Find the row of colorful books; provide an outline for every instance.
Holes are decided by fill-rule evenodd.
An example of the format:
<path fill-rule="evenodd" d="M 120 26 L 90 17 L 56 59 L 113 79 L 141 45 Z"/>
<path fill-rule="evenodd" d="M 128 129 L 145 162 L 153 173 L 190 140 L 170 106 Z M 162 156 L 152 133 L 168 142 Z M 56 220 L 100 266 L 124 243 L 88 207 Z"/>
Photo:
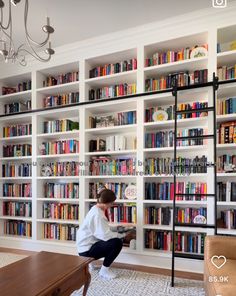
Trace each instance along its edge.
<path fill-rule="evenodd" d="M 41 166 L 41 176 L 45 177 L 54 176 L 79 176 L 79 172 L 80 168 L 79 162 L 72 161 L 56 162 L 57 161 L 54 162 L 46 163 Z"/>
<path fill-rule="evenodd" d="M 44 185 L 44 197 L 46 198 L 50 198 L 73 199 L 78 199 L 79 197 L 79 183 L 52 183 L 46 182 Z"/>
<path fill-rule="evenodd" d="M 69 119 L 63 119 L 59 120 L 59 119 L 57 120 L 45 121 L 43 124 L 43 133 L 48 133 L 63 132 L 77 130 L 79 130 L 79 122 L 76 122 Z"/>
<path fill-rule="evenodd" d="M 189 71 L 170 74 L 166 75 L 159 78 L 149 78 L 145 80 L 145 90 L 146 92 L 151 91 L 155 91 L 162 90 L 170 88 L 174 87 L 173 86 L 174 79 L 176 79 L 177 83 L 178 86 L 181 87 L 196 84 L 202 83 L 206 83 L 208 81 L 207 74 L 208 76 L 208 72 L 207 68 L 202 70 L 197 70 L 192 73 L 187 72 Z"/>
<path fill-rule="evenodd" d="M 69 204 L 52 203 L 48 203 L 44 202 L 43 204 L 42 211 L 42 218 L 51 219 L 74 220 L 79 220 L 79 205 Z"/>
<path fill-rule="evenodd" d="M 26 111 L 31 110 L 31 100 L 24 100 L 26 101 L 18 102 L 14 102 L 7 104 L 4 105 L 4 114 L 7 114 L 18 113 Z"/>
<path fill-rule="evenodd" d="M 74 72 L 69 72 L 65 74 L 60 74 L 56 76 L 50 76 L 46 77 L 46 78 L 43 82 L 43 87 L 48 87 L 56 85 L 60 85 L 62 84 L 74 82 L 79 81 L 79 71 L 72 71 Z"/>
<path fill-rule="evenodd" d="M 89 100 L 97 100 L 111 98 L 127 95 L 131 95 L 136 93 L 136 85 L 135 83 L 131 84 L 125 83 L 123 84 L 115 85 L 103 87 L 102 88 L 92 89 L 89 90 Z"/>
<path fill-rule="evenodd" d="M 32 164 L 26 163 L 16 164 L 9 163 L 5 164 L 2 164 L 2 177 L 31 177 L 32 175 Z"/>
<path fill-rule="evenodd" d="M 28 197 L 28 198 L 32 197 L 32 188 L 31 183 L 19 183 L 21 184 L 15 183 L 3 183 L 2 186 L 3 197 Z"/>
<path fill-rule="evenodd" d="M 54 106 L 68 105 L 72 104 L 79 103 L 79 92 L 73 92 L 71 93 L 58 95 L 48 96 L 43 99 L 43 108 L 56 107 Z"/>
<path fill-rule="evenodd" d="M 218 201 L 231 202 L 236 202 L 236 182 L 226 181 L 228 182 L 217 182 L 217 199 Z"/>
<path fill-rule="evenodd" d="M 40 155 L 62 154 L 79 153 L 79 141 L 74 139 L 70 139 L 72 140 L 65 140 L 50 142 L 43 142 L 40 146 Z"/>
<path fill-rule="evenodd" d="M 24 91 L 31 90 L 31 80 L 27 81 L 19 83 L 18 83 L 16 87 L 9 87 L 3 86 L 2 89 L 2 95 L 12 94 L 13 93 L 20 92 Z"/>
<path fill-rule="evenodd" d="M 223 222 L 223 227 L 227 229 L 236 229 L 236 212 L 235 208 L 233 211 L 232 209 L 230 210 L 221 211 L 220 216 L 221 214 L 221 219 Z"/>
<path fill-rule="evenodd" d="M 20 124 L 12 125 L 4 127 L 3 128 L 3 137 L 14 137 L 30 135 L 32 134 L 32 124 L 30 123 L 28 124 Z"/>
<path fill-rule="evenodd" d="M 229 121 L 231 122 L 227 122 L 220 124 L 219 128 L 217 130 L 217 143 L 220 144 L 226 144 L 235 143 L 236 145 L 236 121 Z"/>
<path fill-rule="evenodd" d="M 44 223 L 43 226 L 43 238 L 46 239 L 62 240 L 71 241 L 75 241 L 76 239 L 76 233 L 79 228 L 79 226 L 77 225 L 68 225 L 60 224 L 48 223 Z"/>
<path fill-rule="evenodd" d="M 161 207 L 149 206 L 151 207 L 146 207 L 144 211 L 144 222 L 145 224 L 156 225 L 171 225 L 172 215 L 172 209 L 171 209 L 168 207 Z"/>
<path fill-rule="evenodd" d="M 231 173 L 235 172 L 236 174 L 236 155 L 224 154 L 225 155 L 218 156 L 217 159 L 217 172 L 222 173 L 226 172 L 227 173 Z"/>
<path fill-rule="evenodd" d="M 94 68 L 89 71 L 89 77 L 92 78 L 103 76 L 110 75 L 114 74 L 129 71 L 138 69 L 137 68 L 137 60 L 138 59 L 134 58 L 132 59 L 131 59 L 119 62 L 118 63 L 106 64 L 102 66 L 99 66 Z"/>
<path fill-rule="evenodd" d="M 232 97 L 234 98 L 228 98 L 224 100 L 217 100 L 217 114 L 219 115 L 223 115 L 236 113 L 236 97 Z"/>
<path fill-rule="evenodd" d="M 196 156 L 195 158 L 191 159 L 189 158 L 177 157 L 177 161 L 175 165 L 174 160 L 174 159 L 169 157 L 161 158 L 157 157 L 157 158 L 150 157 L 145 159 L 145 173 L 148 175 L 162 175 L 162 174 L 166 175 L 181 174 L 186 175 L 198 173 L 206 173 L 207 171 L 207 159 L 204 155 L 201 157 Z"/>
<path fill-rule="evenodd" d="M 108 220 L 112 223 L 135 223 L 137 222 L 137 218 L 136 205 L 130 204 L 131 205 L 128 204 L 124 205 L 116 205 L 112 207 L 107 210 Z"/>
<path fill-rule="evenodd" d="M 31 238 L 32 236 L 32 223 L 24 221 L 6 220 L 4 222 L 4 234 L 7 235 L 14 235 Z"/>
<path fill-rule="evenodd" d="M 114 115 L 100 116 L 93 117 L 89 117 L 89 127 L 92 128 L 100 128 L 105 127 L 118 126 L 132 124 L 136 124 L 137 117 L 136 116 L 136 111 L 130 111 L 126 112 L 119 112 Z"/>
<path fill-rule="evenodd" d="M 11 216 L 26 217 L 32 217 L 32 203 L 30 202 L 20 202 L 8 201 L 4 201 L 3 204 L 3 215 Z"/>
<path fill-rule="evenodd" d="M 145 60 L 145 67 L 149 67 L 151 66 L 158 65 L 175 62 L 190 59 L 191 57 L 191 53 L 197 46 L 191 48 L 190 47 L 179 49 L 181 50 L 170 50 L 163 52 L 156 52 L 151 56 L 153 57 L 147 58 Z M 201 47 L 204 47 L 207 51 L 208 49 L 208 44 L 205 44 Z M 205 54 L 203 55 L 199 54 L 198 57 L 205 56 Z"/>
<path fill-rule="evenodd" d="M 219 80 L 223 80 L 234 79 L 236 78 L 236 64 L 232 66 L 224 66 L 217 68 L 217 75 L 219 79 Z"/>
<path fill-rule="evenodd" d="M 102 186 L 106 187 L 108 189 L 112 190 L 115 194 L 118 200 L 119 199 L 127 199 L 125 195 L 125 191 L 129 184 L 121 182 L 121 183 L 106 182 L 106 183 L 101 182 L 97 182 L 95 183 L 89 183 L 89 198 L 92 199 L 96 199 L 97 197 L 98 189 Z"/>
<path fill-rule="evenodd" d="M 93 176 L 100 175 L 132 175 L 135 173 L 135 169 L 134 162 L 135 164 L 135 159 L 130 158 L 126 159 L 113 159 L 110 157 L 92 157 L 90 163 L 89 169 L 90 175 L 95 175 Z"/>
<path fill-rule="evenodd" d="M 175 250 L 181 252 L 185 253 L 189 253 L 204 254 L 204 243 L 206 234 L 202 233 L 177 232 L 176 235 L 175 241 L 176 243 Z M 150 249 L 154 249 L 167 251 L 171 251 L 172 249 L 172 233 L 167 231 L 153 230 L 146 230 L 144 236 L 144 240 L 145 248 Z"/>
<path fill-rule="evenodd" d="M 196 216 L 200 215 L 206 218 L 207 220 L 207 208 L 202 208 L 204 207 L 198 208 L 191 208 L 187 207 L 185 208 L 181 208 L 177 207 L 176 210 L 176 222 L 181 223 L 195 223 L 195 221 L 194 220 Z"/>
<path fill-rule="evenodd" d="M 16 157 L 27 156 L 31 156 L 32 154 L 32 145 L 30 144 L 15 144 L 13 145 L 3 145 L 3 157 Z"/>
<path fill-rule="evenodd" d="M 173 182 L 169 182 L 157 183 L 154 182 L 150 183 L 145 183 L 145 199 L 148 200 L 173 200 L 174 198 L 174 184 Z M 199 182 L 177 182 L 176 185 L 176 193 L 183 194 L 206 194 L 207 192 L 207 183 Z M 178 196 L 177 195 L 176 200 L 190 200 L 194 201 L 199 200 L 206 200 L 206 196 L 199 196 L 195 195 L 197 196 Z"/>

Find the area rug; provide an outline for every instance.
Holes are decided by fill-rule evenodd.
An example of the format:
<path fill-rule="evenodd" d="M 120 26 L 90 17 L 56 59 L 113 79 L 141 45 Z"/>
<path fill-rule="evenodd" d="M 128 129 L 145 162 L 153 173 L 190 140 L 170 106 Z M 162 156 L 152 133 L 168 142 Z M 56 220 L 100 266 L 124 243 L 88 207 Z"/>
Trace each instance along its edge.
<path fill-rule="evenodd" d="M 26 255 L 14 254 L 10 253 L 0 252 L 0 268 L 4 267 L 5 266 L 20 260 L 22 260 L 22 259 L 27 257 Z"/>
<path fill-rule="evenodd" d="M 170 277 L 166 276 L 156 275 L 148 273 L 139 272 L 121 269 L 114 269 L 114 271 L 119 276 L 115 279 L 110 281 L 102 280 L 99 276 L 97 271 L 91 271 L 92 278 L 90 286 L 88 291 L 87 296 L 205 296 L 205 294 L 203 286 L 203 282 L 199 281 L 176 278 L 175 285 L 174 289 L 170 286 Z M 71 296 L 82 296 L 82 289 L 73 292 Z"/>

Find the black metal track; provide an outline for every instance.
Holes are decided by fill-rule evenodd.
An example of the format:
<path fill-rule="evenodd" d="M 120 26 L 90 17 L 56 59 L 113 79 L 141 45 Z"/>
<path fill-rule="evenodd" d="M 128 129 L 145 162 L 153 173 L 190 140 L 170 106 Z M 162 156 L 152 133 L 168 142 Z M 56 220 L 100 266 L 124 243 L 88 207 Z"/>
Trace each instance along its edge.
<path fill-rule="evenodd" d="M 208 107 L 204 108 L 195 109 L 187 110 L 179 110 L 178 109 L 177 114 L 182 114 L 195 113 L 199 112 L 199 113 L 203 112 L 207 112 L 214 111 L 214 107 Z"/>
<path fill-rule="evenodd" d="M 174 252 L 174 257 L 182 258 L 191 259 L 200 260 L 204 260 L 204 255 L 196 254 L 190 254 L 186 253 Z"/>
<path fill-rule="evenodd" d="M 214 134 L 210 134 L 208 135 L 193 136 L 181 137 L 176 137 L 176 141 L 183 140 L 190 140 L 201 139 L 205 139 L 214 138 Z"/>

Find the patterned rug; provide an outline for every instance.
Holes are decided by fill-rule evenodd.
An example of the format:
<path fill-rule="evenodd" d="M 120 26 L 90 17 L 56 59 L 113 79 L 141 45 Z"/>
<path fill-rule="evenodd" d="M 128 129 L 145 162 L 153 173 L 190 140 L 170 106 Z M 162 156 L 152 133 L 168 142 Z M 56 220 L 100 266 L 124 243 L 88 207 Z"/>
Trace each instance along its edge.
<path fill-rule="evenodd" d="M 113 269 L 119 277 L 111 281 L 101 279 L 98 275 L 98 271 L 94 271 L 91 273 L 92 277 L 91 283 L 88 291 L 87 296 L 155 296 L 206 296 L 203 288 L 203 282 L 199 281 L 176 278 L 175 284 L 175 288 L 170 287 L 170 277 L 166 276 L 157 275 L 146 273 L 127 270 L 119 269 Z M 82 296 L 82 288 L 78 291 L 74 291 L 71 296 Z"/>
<path fill-rule="evenodd" d="M 1 252 L 0 253 L 0 268 L 4 267 L 5 266 L 20 260 L 27 257 L 28 256 L 16 254 Z"/>

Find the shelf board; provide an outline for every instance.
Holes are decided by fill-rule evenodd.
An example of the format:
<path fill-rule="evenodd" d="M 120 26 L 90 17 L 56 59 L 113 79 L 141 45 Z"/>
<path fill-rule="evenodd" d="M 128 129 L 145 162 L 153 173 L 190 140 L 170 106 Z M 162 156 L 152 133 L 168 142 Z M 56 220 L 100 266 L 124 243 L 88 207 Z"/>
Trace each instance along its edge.
<path fill-rule="evenodd" d="M 233 120 L 236 120 L 236 113 L 233 114 L 219 115 L 216 116 L 217 123 L 225 122 Z M 236 94 L 236 89 L 235 92 Z"/>
<path fill-rule="evenodd" d="M 221 177 L 225 178 L 230 177 L 236 177 L 236 173 L 217 173 L 217 177 Z"/>
<path fill-rule="evenodd" d="M 30 180 L 33 178 L 31 177 L 0 177 L 1 182 L 3 180 Z"/>
<path fill-rule="evenodd" d="M 12 235 L 4 234 L 0 236 L 0 240 L 8 240 L 8 239 L 12 240 L 21 241 L 21 240 L 25 242 L 25 241 L 29 240 L 27 241 L 31 241 L 32 239 L 32 237 L 23 236 L 19 235 Z"/>
<path fill-rule="evenodd" d="M 217 66 L 220 67 L 224 65 L 230 65 L 235 63 L 236 57 L 236 50 L 230 50 L 232 51 L 228 51 L 222 52 L 217 54 Z"/>
<path fill-rule="evenodd" d="M 131 154 L 135 154 L 138 152 L 135 150 L 118 150 L 116 151 L 107 151 L 91 152 L 86 152 L 85 155 L 88 156 L 94 156 L 99 155 L 97 156 L 104 155 L 122 155 L 126 154 L 124 155 Z"/>
<path fill-rule="evenodd" d="M 88 84 L 93 87 L 102 87 L 111 85 L 115 84 L 126 83 L 136 83 L 137 77 L 137 70 L 130 70 L 132 71 L 127 71 L 109 75 L 97 77 L 95 78 L 90 78 L 85 80 L 85 83 Z"/>
<path fill-rule="evenodd" d="M 58 85 L 48 87 L 44 87 L 36 89 L 36 92 L 39 93 L 47 95 L 53 95 L 62 94 L 66 92 L 79 92 L 79 86 L 80 82 L 78 81 L 74 81 L 76 82 L 72 82 Z"/>
<path fill-rule="evenodd" d="M 79 153 L 69 153 L 65 154 L 58 154 L 42 155 L 38 155 L 37 158 L 40 159 L 55 158 L 68 158 L 79 157 Z"/>
<path fill-rule="evenodd" d="M 32 90 L 31 92 L 31 90 L 27 90 L 27 91 L 18 92 L 10 94 L 4 95 L 2 95 L 1 94 L 0 99 L 3 103 L 4 101 L 7 102 L 12 99 L 22 99 L 20 98 L 26 99 L 30 99 L 31 97 Z"/>
<path fill-rule="evenodd" d="M 41 238 L 40 240 L 39 238 L 39 241 L 45 243 L 50 244 L 54 243 L 59 245 L 67 247 L 70 246 L 71 248 L 71 246 L 75 247 L 75 241 L 60 240 L 52 239 Z"/>
<path fill-rule="evenodd" d="M 158 256 L 171 258 L 172 254 L 170 250 L 166 250 L 152 249 L 144 248 L 144 249 L 142 253 L 142 254 L 150 256 Z"/>
<path fill-rule="evenodd" d="M 236 144 L 230 143 L 232 144 L 217 144 L 217 149 L 220 150 L 235 150 L 236 148 Z"/>
<path fill-rule="evenodd" d="M 0 197 L 0 200 L 10 200 L 25 201 L 32 201 L 32 197 Z"/>
<path fill-rule="evenodd" d="M 195 232 L 206 233 L 208 232 L 208 228 L 193 227 L 189 227 L 185 226 L 187 227 L 179 226 L 177 226 L 175 227 L 176 231 L 191 232 Z"/>
<path fill-rule="evenodd" d="M 153 76 L 162 75 L 166 73 L 173 72 L 186 71 L 184 70 L 192 71 L 205 68 L 207 67 L 208 59 L 208 57 L 201 57 L 199 58 L 187 59 L 185 60 L 168 63 L 147 67 L 144 68 L 144 73 L 149 77 Z"/>
<path fill-rule="evenodd" d="M 227 234 L 236 235 L 236 229 L 230 229 L 218 228 L 217 233 L 220 234 Z"/>
<path fill-rule="evenodd" d="M 148 224 L 144 224 L 143 227 L 143 229 L 151 229 L 156 230 L 154 229 L 159 230 L 167 230 L 172 231 L 172 226 L 170 225 L 156 225 Z"/>
<path fill-rule="evenodd" d="M 69 180 L 79 180 L 79 176 L 52 176 L 44 177 L 40 176 L 36 178 L 39 180 L 55 180 L 53 179 L 58 180 L 62 179 Z"/>
<path fill-rule="evenodd" d="M 47 202 L 45 201 L 53 202 L 70 203 L 79 203 L 80 201 L 79 199 L 65 198 L 37 198 L 37 201 L 41 201 L 45 202 L 43 201 Z"/>
<path fill-rule="evenodd" d="M 183 205 L 193 205 L 202 206 L 207 205 L 207 201 L 194 201 L 176 200 L 176 204 L 180 206 Z M 172 206 L 173 204 L 173 200 L 143 200 L 143 203 L 146 204 L 166 204 Z"/>
<path fill-rule="evenodd" d="M 234 97 L 236 92 L 236 82 L 232 83 L 232 82 L 228 84 L 225 84 L 219 85 L 219 88 L 217 92 L 217 97 L 218 99 L 221 98 Z"/>
<path fill-rule="evenodd" d="M 177 151 L 182 152 L 189 152 L 201 150 L 205 150 L 209 147 L 206 145 L 196 145 L 192 146 L 179 146 L 177 147 Z M 162 148 L 144 148 L 143 151 L 146 152 L 170 152 L 174 153 L 174 147 L 164 147 Z"/>
<path fill-rule="evenodd" d="M 190 118 L 180 119 L 177 121 L 178 127 L 196 127 L 204 125 L 206 125 L 208 117 L 206 116 L 204 117 Z M 144 127 L 148 130 L 155 128 L 169 128 L 169 127 L 174 129 L 174 120 L 169 120 L 165 121 L 153 122 L 144 123 Z"/>
<path fill-rule="evenodd" d="M 37 137 L 40 138 L 59 138 L 63 137 L 67 138 L 75 136 L 76 137 L 80 136 L 79 135 L 79 130 L 75 130 L 77 131 L 72 131 L 60 132 L 50 133 L 46 133 L 38 134 Z"/>
<path fill-rule="evenodd" d="M 49 219 L 43 218 L 41 219 L 37 219 L 37 222 L 46 223 L 51 223 L 66 224 L 70 224 L 79 225 L 79 221 L 77 220 L 70 220 L 54 219 Z"/>
<path fill-rule="evenodd" d="M 28 160 L 32 159 L 32 156 L 22 156 L 20 157 L 2 157 L 1 156 L 0 161 L 6 161 L 21 160 Z"/>
<path fill-rule="evenodd" d="M 0 219 L 3 220 L 20 220 L 30 222 L 32 222 L 32 218 L 26 217 L 12 216 L 0 216 Z"/>
<path fill-rule="evenodd" d="M 236 202 L 219 202 L 218 200 L 217 205 L 217 206 L 221 206 L 232 207 L 236 207 Z"/>
<path fill-rule="evenodd" d="M 136 178 L 135 174 L 134 176 L 132 175 L 99 175 L 97 176 L 85 176 L 86 179 L 127 179 L 127 178 L 129 179 Z"/>
<path fill-rule="evenodd" d="M 32 140 L 32 135 L 28 135 L 24 136 L 20 136 L 8 137 L 0 138 L 0 141 L 3 142 L 8 141 L 15 142 L 19 142 L 27 140 Z"/>
<path fill-rule="evenodd" d="M 136 200 L 129 200 L 121 199 L 117 199 L 116 198 L 115 203 L 135 203 L 138 201 Z M 85 199 L 85 202 L 97 202 L 97 199 Z"/>
<path fill-rule="evenodd" d="M 112 227 L 122 226 L 129 227 L 136 227 L 136 223 L 130 223 L 126 222 L 128 223 L 122 222 L 109 222 L 109 225 Z"/>
<path fill-rule="evenodd" d="M 123 132 L 125 133 L 136 132 L 137 125 L 135 124 L 132 124 L 128 125 L 115 126 L 107 127 L 97 128 L 85 129 L 86 134 L 87 133 L 98 134 L 113 134 Z"/>

